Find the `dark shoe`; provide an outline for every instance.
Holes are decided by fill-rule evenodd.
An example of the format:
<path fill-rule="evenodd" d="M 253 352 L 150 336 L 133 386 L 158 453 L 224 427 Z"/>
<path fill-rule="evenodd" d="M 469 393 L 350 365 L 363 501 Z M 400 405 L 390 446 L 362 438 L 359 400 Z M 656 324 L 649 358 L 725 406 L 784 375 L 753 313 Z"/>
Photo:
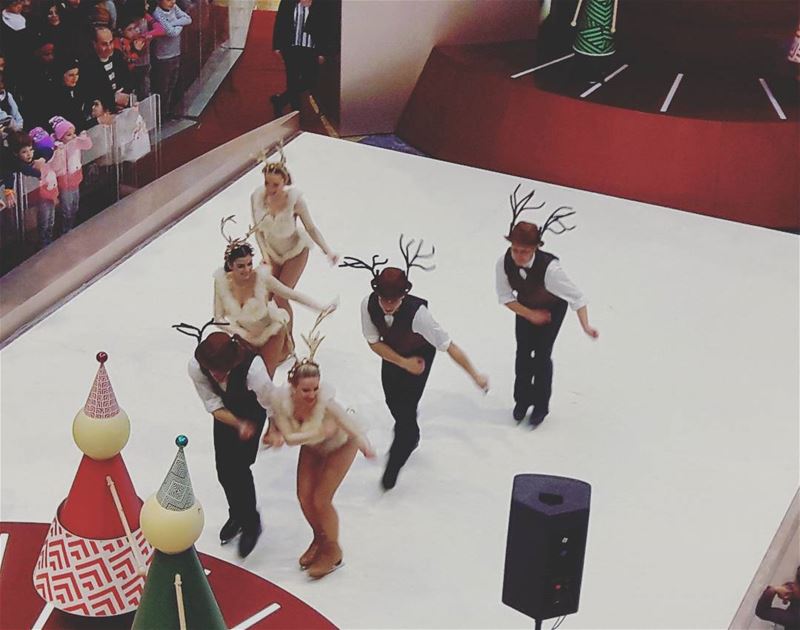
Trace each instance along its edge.
<path fill-rule="evenodd" d="M 518 403 L 514 406 L 513 413 L 513 417 L 515 421 L 519 423 L 524 419 L 527 414 L 530 405 L 525 403 Z"/>
<path fill-rule="evenodd" d="M 387 466 L 381 480 L 381 485 L 384 491 L 388 491 L 395 487 L 399 473 L 400 467 L 390 462 Z"/>
<path fill-rule="evenodd" d="M 534 408 L 530 418 L 530 423 L 532 427 L 536 427 L 540 425 L 548 414 L 550 410 L 538 410 Z"/>
<path fill-rule="evenodd" d="M 249 530 L 243 530 L 239 540 L 238 551 L 240 557 L 245 558 L 252 552 L 262 532 L 262 528 L 260 522 L 255 529 Z"/>
<path fill-rule="evenodd" d="M 281 103 L 281 98 L 279 94 L 274 94 L 269 98 L 273 108 L 274 117 L 278 118 L 282 116 L 283 107 Z"/>
<path fill-rule="evenodd" d="M 220 540 L 223 545 L 229 542 L 239 534 L 242 530 L 242 526 L 234 518 L 230 517 L 220 530 L 219 534 Z"/>

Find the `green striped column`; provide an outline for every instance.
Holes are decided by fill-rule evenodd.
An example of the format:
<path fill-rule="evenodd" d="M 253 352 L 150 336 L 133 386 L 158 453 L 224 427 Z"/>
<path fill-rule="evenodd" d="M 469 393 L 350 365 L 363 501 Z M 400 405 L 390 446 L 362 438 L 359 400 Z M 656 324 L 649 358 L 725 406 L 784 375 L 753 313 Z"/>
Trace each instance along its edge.
<path fill-rule="evenodd" d="M 578 53 L 589 56 L 608 56 L 615 52 L 614 39 L 611 30 L 613 15 L 614 0 L 584 0 L 584 5 L 577 21 L 577 36 L 572 48 Z"/>

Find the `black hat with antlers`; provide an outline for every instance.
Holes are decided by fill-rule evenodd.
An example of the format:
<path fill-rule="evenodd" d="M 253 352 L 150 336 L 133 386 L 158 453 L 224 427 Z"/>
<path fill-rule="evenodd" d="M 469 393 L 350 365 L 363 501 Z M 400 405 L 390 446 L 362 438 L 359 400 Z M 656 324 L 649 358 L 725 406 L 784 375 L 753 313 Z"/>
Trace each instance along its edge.
<path fill-rule="evenodd" d="M 545 206 L 545 202 L 534 206 L 527 205 L 535 194 L 535 189 L 518 200 L 517 194 L 521 186 L 519 183 L 509 197 L 512 213 L 512 217 L 508 234 L 504 237 L 510 242 L 530 247 L 536 247 L 544 244 L 542 237 L 547 230 L 559 235 L 576 227 L 563 224 L 562 219 L 575 214 L 575 211 L 567 212 L 572 207 L 562 206 L 553 211 L 541 227 L 529 222 L 517 220 L 523 211 L 540 209 Z"/>
<path fill-rule="evenodd" d="M 425 266 L 415 261 L 419 259 L 430 259 L 435 253 L 435 247 L 431 247 L 430 252 L 420 253 L 424 242 L 420 240 L 413 254 L 410 252 L 416 240 L 414 239 L 404 244 L 404 235 L 401 234 L 398 242 L 406 264 L 406 271 L 395 267 L 386 267 L 378 273 L 378 267 L 386 264 L 389 259 L 379 260 L 379 255 L 373 255 L 371 265 L 360 259 L 348 256 L 344 257 L 340 267 L 360 268 L 369 270 L 372 274 L 371 286 L 378 295 L 387 299 L 396 299 L 404 296 L 409 293 L 413 285 L 408 279 L 411 268 L 415 267 L 428 271 L 434 269 L 435 265 Z"/>
<path fill-rule="evenodd" d="M 172 326 L 177 331 L 197 339 L 197 344 L 194 355 L 201 367 L 214 371 L 228 371 L 240 363 L 249 355 L 250 351 L 246 343 L 237 335 L 232 336 L 223 332 L 213 332 L 203 340 L 202 335 L 208 327 L 214 325 L 221 326 L 230 325 L 226 322 L 217 322 L 213 318 L 200 328 L 183 322 Z"/>

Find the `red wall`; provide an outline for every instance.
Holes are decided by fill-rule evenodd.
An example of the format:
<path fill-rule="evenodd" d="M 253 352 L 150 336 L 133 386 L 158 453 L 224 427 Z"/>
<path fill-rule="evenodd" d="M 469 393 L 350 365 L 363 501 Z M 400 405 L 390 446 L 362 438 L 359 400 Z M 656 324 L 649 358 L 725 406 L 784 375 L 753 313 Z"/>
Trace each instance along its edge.
<path fill-rule="evenodd" d="M 437 158 L 578 188 L 773 228 L 800 230 L 800 125 L 785 121 L 750 123 L 687 119 L 605 106 L 537 90 L 532 82 L 512 81 L 504 74 L 477 69 L 453 48 L 433 50 L 398 126 L 398 134 L 415 146 Z"/>

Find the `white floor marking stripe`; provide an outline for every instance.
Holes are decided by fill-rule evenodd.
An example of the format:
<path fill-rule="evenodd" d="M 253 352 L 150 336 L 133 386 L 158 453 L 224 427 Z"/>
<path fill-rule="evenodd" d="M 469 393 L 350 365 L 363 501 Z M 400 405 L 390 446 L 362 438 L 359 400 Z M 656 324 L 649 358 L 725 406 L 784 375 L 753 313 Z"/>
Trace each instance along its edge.
<path fill-rule="evenodd" d="M 617 75 L 628 67 L 628 64 L 624 64 L 612 73 L 604 78 L 602 82 L 597 82 L 581 94 L 579 98 L 584 98 L 592 93 L 601 87 L 605 83 L 609 81 Z"/>
<path fill-rule="evenodd" d="M 592 93 L 601 87 L 604 84 L 601 82 L 597 82 L 588 89 L 581 94 L 580 93 L 580 98 L 584 98 Z"/>
<path fill-rule="evenodd" d="M 515 79 L 543 68 L 560 62 L 575 56 L 575 53 L 571 53 L 569 54 L 554 60 L 545 63 L 535 67 L 518 73 L 510 76 L 513 79 Z"/>
<path fill-rule="evenodd" d="M 276 603 L 273 603 L 233 628 L 232 630 L 245 630 L 280 609 L 280 605 Z"/>
<path fill-rule="evenodd" d="M 660 112 L 666 112 L 670 105 L 673 98 L 682 79 L 684 75 L 680 72 L 676 77 L 665 100 L 660 109 Z"/>
<path fill-rule="evenodd" d="M 0 571 L 2 568 L 2 564 L 7 544 L 9 537 L 9 533 L 2 533 L 0 536 Z"/>
<path fill-rule="evenodd" d="M 759 81 L 762 86 L 773 106 L 773 107 L 781 120 L 786 120 L 787 118 L 785 114 L 777 100 L 774 96 L 771 90 L 763 78 L 759 78 Z"/>
<path fill-rule="evenodd" d="M 628 65 L 630 64 L 623 64 L 622 66 L 606 77 L 605 76 L 604 82 L 608 82 L 609 81 L 618 74 L 623 71 L 630 66 Z"/>
<path fill-rule="evenodd" d="M 48 620 L 50 615 L 54 609 L 54 606 L 49 603 L 44 606 L 39 616 L 32 626 L 32 630 L 41 630 L 44 626 Z"/>

